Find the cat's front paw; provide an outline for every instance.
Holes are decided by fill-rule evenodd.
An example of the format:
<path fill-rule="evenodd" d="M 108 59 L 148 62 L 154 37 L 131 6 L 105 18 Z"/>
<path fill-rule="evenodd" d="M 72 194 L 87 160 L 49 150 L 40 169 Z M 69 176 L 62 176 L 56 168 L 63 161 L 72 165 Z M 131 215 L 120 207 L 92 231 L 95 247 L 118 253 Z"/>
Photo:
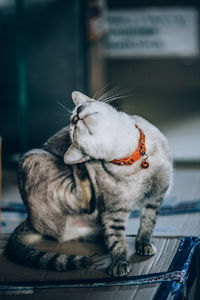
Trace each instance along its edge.
<path fill-rule="evenodd" d="M 132 269 L 131 263 L 126 260 L 116 260 L 118 261 L 113 261 L 110 266 L 108 271 L 109 275 L 114 276 L 124 276 L 130 273 Z"/>
<path fill-rule="evenodd" d="M 138 255 L 147 256 L 151 256 L 155 254 L 156 252 L 156 248 L 153 244 L 149 243 L 148 244 L 138 241 L 136 241 L 136 252 Z"/>

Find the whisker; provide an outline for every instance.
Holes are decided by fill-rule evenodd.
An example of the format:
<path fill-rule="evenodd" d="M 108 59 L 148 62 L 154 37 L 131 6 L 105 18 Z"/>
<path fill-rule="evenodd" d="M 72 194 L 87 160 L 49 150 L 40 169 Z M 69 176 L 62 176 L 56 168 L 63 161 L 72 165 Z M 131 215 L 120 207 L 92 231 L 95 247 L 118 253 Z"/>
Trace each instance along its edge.
<path fill-rule="evenodd" d="M 117 97 L 119 97 L 124 96 L 125 92 L 124 91 L 119 89 L 118 87 L 113 87 L 115 88 L 111 89 L 105 93 L 100 97 L 99 98 L 98 100 L 101 101 L 105 102 L 109 100 L 114 99 Z"/>
<path fill-rule="evenodd" d="M 107 103 L 109 103 L 119 99 L 127 98 L 127 96 L 125 95 L 123 96 L 117 96 L 115 98 L 115 96 L 104 99 L 106 100 L 102 102 Z"/>
<path fill-rule="evenodd" d="M 101 95 L 98 99 L 98 100 L 102 101 L 103 100 L 107 97 L 114 94 L 116 91 L 114 87 L 113 89 L 111 89 Z"/>
<path fill-rule="evenodd" d="M 126 89 L 121 89 L 117 87 L 114 87 L 114 88 L 108 91 L 101 95 L 98 99 L 98 101 L 101 101 L 105 103 L 109 103 L 116 100 L 126 98 L 130 96 L 131 96 L 132 93 L 128 92 L 130 91 Z"/>
<path fill-rule="evenodd" d="M 109 86 L 111 84 L 108 84 L 106 85 L 100 89 L 96 91 L 96 92 L 93 97 L 93 99 L 97 100 L 98 101 L 101 97 L 107 93 L 106 90 Z"/>
<path fill-rule="evenodd" d="M 105 88 L 105 87 L 100 88 L 102 89 L 98 89 L 92 97 L 93 99 L 97 100 L 101 94 L 103 90 L 104 92 Z"/>
<path fill-rule="evenodd" d="M 73 111 L 68 109 L 64 104 L 57 100 L 56 101 L 60 106 L 62 108 L 66 111 L 67 111 L 67 113 L 71 115 Z"/>
<path fill-rule="evenodd" d="M 118 94 L 120 93 L 120 89 L 117 87 L 112 88 L 108 89 L 111 86 L 111 83 L 108 84 L 103 88 L 100 90 L 100 93 L 98 93 L 98 98 L 95 100 L 102 101 L 106 98 L 112 95 Z M 108 90 L 106 91 L 107 88 Z"/>
<path fill-rule="evenodd" d="M 110 85 L 111 84 L 107 84 L 101 88 L 97 90 L 93 96 L 93 100 L 94 99 L 98 101 L 99 97 L 101 97 L 104 93 L 104 92 Z"/>

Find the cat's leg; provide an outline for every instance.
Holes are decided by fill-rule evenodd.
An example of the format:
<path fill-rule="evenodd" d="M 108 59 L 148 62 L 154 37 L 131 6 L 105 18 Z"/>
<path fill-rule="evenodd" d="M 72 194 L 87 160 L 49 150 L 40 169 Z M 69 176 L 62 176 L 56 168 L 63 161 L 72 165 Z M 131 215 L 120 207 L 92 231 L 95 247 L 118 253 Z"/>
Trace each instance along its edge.
<path fill-rule="evenodd" d="M 91 184 L 87 173 L 84 165 L 79 164 L 73 166 L 73 172 L 74 178 L 76 185 L 76 198 L 81 199 L 79 200 L 80 204 L 80 207 L 81 211 L 84 211 L 88 213 L 95 208 L 93 207 L 92 206 L 92 201 L 91 203 L 92 196 L 95 197 L 92 194 Z"/>
<path fill-rule="evenodd" d="M 149 199 L 145 206 L 142 209 L 141 213 L 140 226 L 136 239 L 136 253 L 140 255 L 144 255 L 148 256 L 153 255 L 156 253 L 156 249 L 154 245 L 151 243 L 151 239 L 152 235 L 155 225 L 157 217 L 158 214 L 160 210 L 160 206 L 164 197 L 166 190 L 165 191 L 165 192 L 160 195 L 156 197 L 155 196 Z"/>
<path fill-rule="evenodd" d="M 171 184 L 172 178 L 172 168 L 171 164 L 167 164 L 164 169 L 163 165 L 158 169 L 156 174 L 150 178 L 145 183 L 143 191 L 144 191 L 143 200 L 143 207 L 141 212 L 140 227 L 136 239 L 136 253 L 140 255 L 153 255 L 157 252 L 155 246 L 151 243 L 151 239 L 152 235 L 155 225 L 158 214 L 160 210 L 160 207 L 164 198 L 169 190 Z"/>
<path fill-rule="evenodd" d="M 112 257 L 112 262 L 109 268 L 109 274 L 113 276 L 123 276 L 128 274 L 131 270 L 131 265 L 128 259 L 128 254 L 127 245 L 125 239 L 125 223 L 128 217 L 129 211 L 121 209 L 120 211 L 105 212 L 101 215 L 102 219 L 102 223 L 104 231 L 104 236 L 106 245 Z"/>
<path fill-rule="evenodd" d="M 84 176 L 79 172 L 77 172 L 77 168 L 65 165 L 63 162 L 54 155 L 44 150 L 35 149 L 26 153 L 20 162 L 19 169 L 19 185 L 22 198 L 29 208 L 29 217 L 36 230 L 44 235 L 48 235 L 57 239 L 61 239 L 65 231 L 67 219 L 67 215 L 72 215 L 81 214 L 86 212 L 90 212 L 90 201 L 92 195 L 89 190 L 90 184 L 89 180 L 86 175 Z"/>

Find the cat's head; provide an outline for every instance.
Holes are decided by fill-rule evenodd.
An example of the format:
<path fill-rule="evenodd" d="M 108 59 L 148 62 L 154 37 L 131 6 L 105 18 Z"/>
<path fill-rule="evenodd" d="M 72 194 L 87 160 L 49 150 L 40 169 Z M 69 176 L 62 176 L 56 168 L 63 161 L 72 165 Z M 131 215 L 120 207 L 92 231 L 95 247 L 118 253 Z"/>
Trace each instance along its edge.
<path fill-rule="evenodd" d="M 65 154 L 64 161 L 67 164 L 72 164 L 84 162 L 92 158 L 97 159 L 102 159 L 108 161 L 120 158 L 132 153 L 133 144 L 135 137 L 135 128 L 133 120 L 127 114 L 118 111 L 109 104 L 102 101 L 97 101 L 79 92 L 72 92 L 72 98 L 75 104 L 75 108 L 70 119 L 70 135 L 72 144 Z"/>

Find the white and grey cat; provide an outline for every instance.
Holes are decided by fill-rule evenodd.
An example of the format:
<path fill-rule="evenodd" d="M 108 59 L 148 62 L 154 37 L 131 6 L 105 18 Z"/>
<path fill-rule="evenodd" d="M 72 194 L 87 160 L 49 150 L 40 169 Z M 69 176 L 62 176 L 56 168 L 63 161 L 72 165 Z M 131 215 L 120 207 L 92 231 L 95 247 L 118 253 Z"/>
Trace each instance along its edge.
<path fill-rule="evenodd" d="M 48 236 L 60 242 L 82 239 L 90 240 L 102 234 L 109 252 L 112 258 L 112 262 L 109 268 L 109 274 L 113 276 L 123 276 L 129 273 L 132 268 L 127 256 L 127 246 L 125 240 L 125 224 L 130 212 L 138 204 L 141 208 L 141 222 L 136 241 L 136 253 L 140 255 L 153 255 L 156 251 L 151 242 L 151 237 L 162 200 L 169 188 L 172 176 L 172 160 L 167 140 L 157 128 L 141 117 L 129 115 L 118 111 L 108 103 L 94 100 L 79 92 L 73 92 L 72 97 L 75 104 L 75 108 L 70 119 L 70 125 L 49 138 L 42 148 L 29 151 L 22 158 L 19 165 L 19 185 L 22 198 L 28 209 L 28 218 L 14 231 L 9 240 L 5 251 L 9 258 L 18 263 L 39 268 L 63 271 L 89 267 L 93 262 L 92 258 L 82 255 L 76 256 L 53 253 L 38 250 L 33 247 L 43 236 Z M 128 165 L 114 163 L 114 160 L 127 158 L 137 151 L 139 142 L 145 145 L 148 156 L 146 168 L 141 167 L 142 160 L 147 158 L 141 150 L 141 157 Z M 141 131 L 145 136 L 145 141 L 141 139 Z"/>

